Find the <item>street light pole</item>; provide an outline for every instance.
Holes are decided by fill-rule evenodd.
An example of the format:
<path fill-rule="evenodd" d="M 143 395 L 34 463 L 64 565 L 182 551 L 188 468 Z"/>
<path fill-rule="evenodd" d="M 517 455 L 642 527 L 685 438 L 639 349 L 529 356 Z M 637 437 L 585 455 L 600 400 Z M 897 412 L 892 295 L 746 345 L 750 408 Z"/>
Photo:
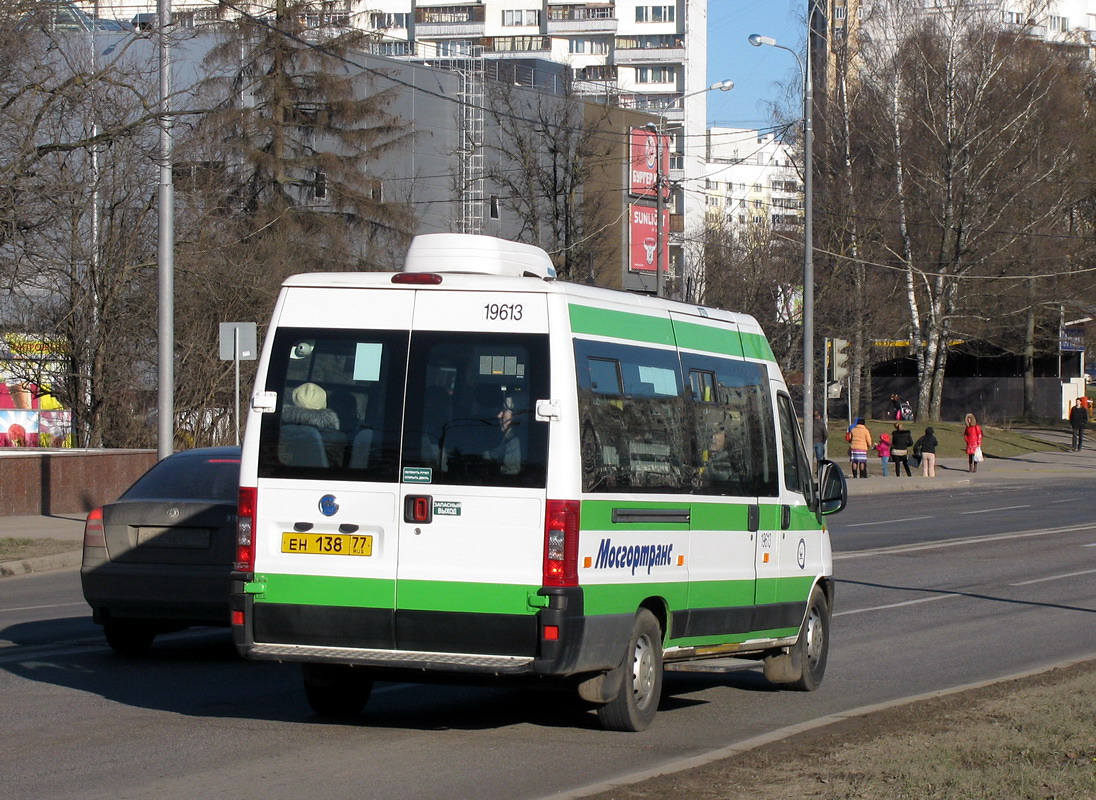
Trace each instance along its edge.
<path fill-rule="evenodd" d="M 776 39 L 752 33 L 748 38 L 749 43 L 757 48 L 764 45 L 788 51 L 795 57 L 803 79 L 804 176 L 804 244 L 803 277 L 803 410 L 802 414 L 804 439 L 809 453 L 813 451 L 814 315 L 813 221 L 813 85 L 811 47 L 808 39 L 805 64 L 796 51 L 777 43 Z"/>
<path fill-rule="evenodd" d="M 665 207 L 664 188 L 668 182 L 668 178 L 663 170 L 663 156 L 665 147 L 664 136 L 664 115 L 660 115 L 660 122 L 657 127 L 652 123 L 648 123 L 646 127 L 656 134 L 656 258 L 655 262 L 656 274 L 656 297 L 664 297 L 664 281 L 662 268 L 664 227 L 663 222 Z M 702 89 L 685 94 L 675 99 L 669 108 L 673 108 L 688 98 L 714 90 L 728 91 L 734 88 L 733 80 L 724 79 Z M 683 299 L 685 275 L 682 275 L 682 280 L 678 290 L 678 299 Z"/>

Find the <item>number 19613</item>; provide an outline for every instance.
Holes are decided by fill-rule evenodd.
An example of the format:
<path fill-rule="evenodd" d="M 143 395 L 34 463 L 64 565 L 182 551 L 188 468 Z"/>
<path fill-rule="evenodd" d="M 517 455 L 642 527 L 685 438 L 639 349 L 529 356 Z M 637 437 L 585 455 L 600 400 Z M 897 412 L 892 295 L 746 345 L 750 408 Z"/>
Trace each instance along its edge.
<path fill-rule="evenodd" d="M 484 319 L 494 321 L 503 321 L 512 320 L 517 321 L 522 319 L 523 309 L 521 304 L 509 304 L 489 303 L 484 305 Z"/>

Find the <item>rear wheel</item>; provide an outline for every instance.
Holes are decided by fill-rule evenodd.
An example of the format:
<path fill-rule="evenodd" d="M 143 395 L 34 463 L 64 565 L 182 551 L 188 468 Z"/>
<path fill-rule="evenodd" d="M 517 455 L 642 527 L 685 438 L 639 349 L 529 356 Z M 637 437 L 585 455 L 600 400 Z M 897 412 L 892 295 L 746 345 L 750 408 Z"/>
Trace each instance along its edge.
<path fill-rule="evenodd" d="M 133 657 L 145 654 L 151 646 L 156 635 L 156 629 L 152 624 L 137 620 L 108 620 L 103 623 L 104 634 L 108 644 L 119 655 Z"/>
<path fill-rule="evenodd" d="M 598 715 L 601 726 L 607 730 L 636 732 L 644 730 L 652 723 L 660 701 L 662 687 L 663 667 L 662 631 L 654 615 L 648 609 L 641 609 L 636 617 L 625 655 L 621 685 L 616 697 L 598 708 Z"/>
<path fill-rule="evenodd" d="M 332 664 L 302 664 L 302 673 L 306 698 L 313 711 L 320 716 L 338 719 L 347 719 L 359 714 L 367 703 L 373 687 L 373 681 L 365 670 L 346 665 Z"/>

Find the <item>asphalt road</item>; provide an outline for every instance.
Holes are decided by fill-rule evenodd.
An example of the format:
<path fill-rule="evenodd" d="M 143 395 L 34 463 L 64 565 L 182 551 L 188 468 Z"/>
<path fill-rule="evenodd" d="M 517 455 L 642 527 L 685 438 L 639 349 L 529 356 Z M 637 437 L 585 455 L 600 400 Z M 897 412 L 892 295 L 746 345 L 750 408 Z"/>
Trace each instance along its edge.
<path fill-rule="evenodd" d="M 832 519 L 838 585 L 829 669 L 822 689 L 810 695 L 772 690 L 754 665 L 731 661 L 668 674 L 660 715 L 652 729 L 639 735 L 599 731 L 593 714 L 568 695 L 500 688 L 380 685 L 361 719 L 349 724 L 321 724 L 303 703 L 296 666 L 243 662 L 236 659 L 225 631 L 195 631 L 163 638 L 145 660 L 128 661 L 112 656 L 87 616 L 75 571 L 26 576 L 0 581 L 0 692 L 4 705 L 5 748 L 0 749 L 0 774 L 4 796 L 67 798 L 187 798 L 227 793 L 268 797 L 539 798 L 569 791 L 707 752 L 812 719 L 894 699 L 1003 676 L 1072 658 L 1096 656 L 1096 510 L 1084 492 L 1064 486 L 934 492 L 866 498 Z"/>

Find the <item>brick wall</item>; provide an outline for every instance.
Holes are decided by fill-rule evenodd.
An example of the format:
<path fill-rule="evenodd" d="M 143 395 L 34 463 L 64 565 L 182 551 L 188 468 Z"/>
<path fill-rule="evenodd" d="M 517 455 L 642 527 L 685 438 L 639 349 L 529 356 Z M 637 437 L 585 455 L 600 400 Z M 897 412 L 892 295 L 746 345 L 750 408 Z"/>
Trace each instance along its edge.
<path fill-rule="evenodd" d="M 150 450 L 22 450 L 4 448 L 0 453 L 0 516 L 26 516 L 85 512 L 97 506 L 115 499 L 157 461 L 156 451 Z"/>

